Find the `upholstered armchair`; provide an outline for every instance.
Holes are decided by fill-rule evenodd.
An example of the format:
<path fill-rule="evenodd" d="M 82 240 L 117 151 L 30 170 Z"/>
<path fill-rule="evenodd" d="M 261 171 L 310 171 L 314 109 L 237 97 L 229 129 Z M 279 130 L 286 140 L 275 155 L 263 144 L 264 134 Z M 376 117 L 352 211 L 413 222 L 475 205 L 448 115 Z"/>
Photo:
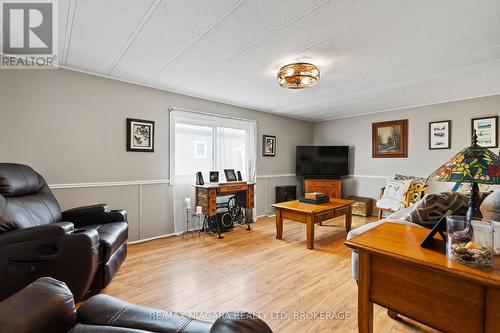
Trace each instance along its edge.
<path fill-rule="evenodd" d="M 65 282 L 78 300 L 90 291 L 102 289 L 107 285 L 125 259 L 127 251 L 128 226 L 125 211 L 112 211 L 104 204 L 83 207 L 61 212 L 59 205 L 42 176 L 27 165 L 0 163 L 0 300 L 4 299 L 40 277 L 49 276 Z"/>
<path fill-rule="evenodd" d="M 378 218 L 382 219 L 384 212 L 393 213 L 401 209 L 406 208 L 418 202 L 426 195 L 428 186 L 423 178 L 409 176 L 395 175 L 394 179 L 389 179 L 385 187 L 382 187 L 380 191 L 380 197 L 376 204 L 378 211 Z"/>

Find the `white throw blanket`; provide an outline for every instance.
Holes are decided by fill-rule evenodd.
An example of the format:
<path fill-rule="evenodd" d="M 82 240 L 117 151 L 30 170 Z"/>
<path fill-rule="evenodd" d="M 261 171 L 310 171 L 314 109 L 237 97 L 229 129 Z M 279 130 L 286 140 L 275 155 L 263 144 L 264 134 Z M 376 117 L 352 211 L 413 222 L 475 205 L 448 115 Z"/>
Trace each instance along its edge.
<path fill-rule="evenodd" d="M 392 214 L 386 218 L 378 221 L 372 222 L 350 231 L 347 236 L 347 241 L 357 236 L 386 222 L 390 222 L 413 226 L 421 227 L 420 225 L 407 221 L 404 219 L 408 211 L 409 211 L 413 208 L 409 207 L 400 210 Z M 354 279 L 358 280 L 358 254 L 355 250 L 352 253 L 352 274 Z"/>

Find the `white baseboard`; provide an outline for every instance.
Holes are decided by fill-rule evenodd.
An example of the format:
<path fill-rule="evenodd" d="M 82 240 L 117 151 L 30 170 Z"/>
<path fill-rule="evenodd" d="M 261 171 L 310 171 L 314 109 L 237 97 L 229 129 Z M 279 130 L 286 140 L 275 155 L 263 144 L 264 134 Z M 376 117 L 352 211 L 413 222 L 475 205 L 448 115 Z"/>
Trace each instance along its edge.
<path fill-rule="evenodd" d="M 182 234 L 182 232 L 176 232 L 178 233 L 174 233 L 162 235 L 144 239 L 136 240 L 137 241 L 126 242 L 130 245 L 140 244 L 154 240 L 172 237 L 174 236 L 178 236 Z"/>

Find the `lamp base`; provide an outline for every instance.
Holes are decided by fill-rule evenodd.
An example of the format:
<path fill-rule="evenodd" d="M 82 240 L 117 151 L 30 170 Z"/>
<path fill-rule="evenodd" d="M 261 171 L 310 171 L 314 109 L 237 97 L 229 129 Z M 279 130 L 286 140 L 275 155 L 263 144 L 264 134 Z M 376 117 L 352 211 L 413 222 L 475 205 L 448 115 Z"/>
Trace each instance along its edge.
<path fill-rule="evenodd" d="M 479 208 L 479 188 L 478 184 L 474 182 L 472 185 L 469 202 L 469 207 L 466 213 L 466 218 L 469 222 L 470 221 L 474 218 L 478 218 L 480 219 L 482 217 Z"/>

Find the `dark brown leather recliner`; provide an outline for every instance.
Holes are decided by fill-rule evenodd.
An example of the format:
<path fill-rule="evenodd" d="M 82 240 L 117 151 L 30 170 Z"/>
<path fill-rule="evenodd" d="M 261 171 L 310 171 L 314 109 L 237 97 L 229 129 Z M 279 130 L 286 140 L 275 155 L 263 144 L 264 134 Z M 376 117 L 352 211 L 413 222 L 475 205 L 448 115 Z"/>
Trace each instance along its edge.
<path fill-rule="evenodd" d="M 127 252 L 128 225 L 126 221 L 126 211 L 112 211 L 104 204 L 83 207 L 61 212 L 59 205 L 42 176 L 26 165 L 6 163 L 0 163 L 0 300 L 4 299 L 39 278 L 45 276 L 53 277 L 66 283 L 78 301 L 88 292 L 102 289 L 107 285 L 125 259 Z"/>
<path fill-rule="evenodd" d="M 0 333 L 62 333 L 66 332 L 75 333 L 144 333 L 148 332 L 169 333 L 273 333 L 265 322 L 248 313 L 240 312 L 225 313 L 213 323 L 206 322 L 191 318 L 180 313 L 168 312 L 130 304 L 106 295 L 98 295 L 91 298 L 81 305 L 77 312 L 71 293 L 64 283 L 51 278 L 42 278 L 0 303 Z"/>
<path fill-rule="evenodd" d="M 245 312 L 230 312 L 224 314 L 212 323 L 191 318 L 180 313 L 168 312 L 144 307 L 127 303 L 113 297 L 105 295 L 98 295 L 89 299 L 76 310 L 73 296 L 64 283 L 51 278 L 41 278 L 0 303 L 0 333 L 62 333 L 66 332 L 75 333 L 144 333 L 148 332 L 169 333 L 273 333 L 266 323 L 253 315 Z"/>

